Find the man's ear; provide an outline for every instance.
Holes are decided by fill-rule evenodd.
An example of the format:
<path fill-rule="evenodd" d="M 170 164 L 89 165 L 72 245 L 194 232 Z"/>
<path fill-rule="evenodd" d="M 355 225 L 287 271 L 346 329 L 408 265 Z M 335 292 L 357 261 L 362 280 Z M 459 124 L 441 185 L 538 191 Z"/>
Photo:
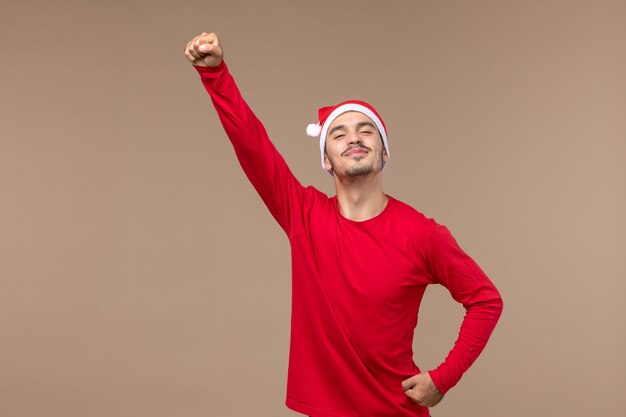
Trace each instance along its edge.
<path fill-rule="evenodd" d="M 332 169 L 332 165 L 328 156 L 327 152 L 325 152 L 324 155 L 324 169 L 332 175 L 333 173 Z"/>
<path fill-rule="evenodd" d="M 387 153 L 387 151 L 385 147 L 383 147 L 383 155 L 382 153 L 383 162 L 387 163 L 386 162 L 388 161 L 389 157 Z"/>

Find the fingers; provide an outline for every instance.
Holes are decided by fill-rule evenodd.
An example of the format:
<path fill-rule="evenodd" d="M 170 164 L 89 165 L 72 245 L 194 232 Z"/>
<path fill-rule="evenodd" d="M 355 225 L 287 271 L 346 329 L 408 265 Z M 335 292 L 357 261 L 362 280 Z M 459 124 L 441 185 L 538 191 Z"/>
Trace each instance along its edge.
<path fill-rule="evenodd" d="M 417 386 L 412 388 L 406 389 L 404 392 L 407 397 L 417 404 L 423 406 L 430 406 L 430 404 L 429 400 L 424 393 L 419 390 Z"/>
<path fill-rule="evenodd" d="M 219 42 L 216 35 L 213 33 L 208 34 L 210 33 L 203 32 L 202 34 L 193 39 L 194 47 L 197 48 L 201 46 L 201 45 L 205 45 L 207 44 L 216 46 L 220 43 Z"/>
<path fill-rule="evenodd" d="M 427 398 L 421 395 L 413 395 L 410 393 L 414 390 L 408 390 L 404 392 L 413 402 L 421 406 L 426 407 L 433 407 L 439 403 L 441 401 L 442 397 Z"/>
<path fill-rule="evenodd" d="M 193 54 L 199 58 L 203 56 L 207 51 L 203 48 L 204 49 L 200 49 L 201 44 L 200 41 L 203 40 L 203 41 L 202 45 L 207 44 L 205 35 L 201 35 L 197 37 L 192 41 L 192 48 Z"/>
<path fill-rule="evenodd" d="M 204 54 L 209 54 L 215 50 L 216 48 L 213 44 L 209 43 L 205 43 L 207 44 L 200 44 L 197 48 L 197 50 Z"/>
<path fill-rule="evenodd" d="M 403 381 L 402 382 L 402 387 L 404 391 L 411 389 L 417 384 L 416 377 L 418 376 L 414 376 L 410 378 Z"/>
<path fill-rule="evenodd" d="M 184 53 L 187 59 L 192 62 L 202 59 L 208 55 L 213 55 L 220 59 L 222 55 L 221 48 L 216 34 L 204 32 L 195 37 L 186 45 Z"/>
<path fill-rule="evenodd" d="M 184 53 L 188 60 L 192 61 L 192 62 L 198 59 L 197 54 L 198 53 L 193 50 L 192 41 L 190 41 L 187 45 L 185 49 Z"/>
<path fill-rule="evenodd" d="M 414 402 L 422 406 L 431 407 L 442 401 L 443 395 L 434 384 L 428 373 L 421 373 L 410 378 L 402 382 L 402 386 L 405 394 L 408 397 Z"/>

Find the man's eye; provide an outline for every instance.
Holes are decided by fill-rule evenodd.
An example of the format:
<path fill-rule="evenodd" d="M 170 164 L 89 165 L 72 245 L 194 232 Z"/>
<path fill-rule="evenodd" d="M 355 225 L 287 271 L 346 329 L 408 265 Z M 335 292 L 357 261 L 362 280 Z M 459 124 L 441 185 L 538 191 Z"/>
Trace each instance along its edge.
<path fill-rule="evenodd" d="M 370 130 L 365 130 L 360 132 L 363 134 L 370 134 L 374 133 Z"/>
<path fill-rule="evenodd" d="M 335 135 L 334 138 L 335 139 L 339 139 L 345 136 L 344 134 L 337 134 L 339 135 Z"/>

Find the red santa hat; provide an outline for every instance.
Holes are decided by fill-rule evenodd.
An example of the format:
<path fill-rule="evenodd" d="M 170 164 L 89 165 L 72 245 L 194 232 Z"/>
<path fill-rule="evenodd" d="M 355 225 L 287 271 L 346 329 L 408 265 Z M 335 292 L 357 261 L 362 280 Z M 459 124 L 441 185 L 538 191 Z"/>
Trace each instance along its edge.
<path fill-rule="evenodd" d="M 321 165 L 324 170 L 325 166 L 324 160 L 326 136 L 330 125 L 337 117 L 346 112 L 355 111 L 362 113 L 371 119 L 377 127 L 382 139 L 388 158 L 389 159 L 390 155 L 385 124 L 380 116 L 374 108 L 369 104 L 363 101 L 355 100 L 348 100 L 333 106 L 323 107 L 318 110 L 319 123 L 315 124 L 308 124 L 306 131 L 308 136 L 315 137 L 320 136 Z"/>

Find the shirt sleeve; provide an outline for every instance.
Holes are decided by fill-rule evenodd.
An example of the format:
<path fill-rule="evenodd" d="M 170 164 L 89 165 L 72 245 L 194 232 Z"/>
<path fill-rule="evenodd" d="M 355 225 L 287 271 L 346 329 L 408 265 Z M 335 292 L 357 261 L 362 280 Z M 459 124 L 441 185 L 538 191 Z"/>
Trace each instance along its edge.
<path fill-rule="evenodd" d="M 447 288 L 454 299 L 463 305 L 466 311 L 456 342 L 443 363 L 429 373 L 435 385 L 444 394 L 460 380 L 463 374 L 477 358 L 484 348 L 501 315 L 503 304 L 501 296 L 494 285 L 473 259 L 462 250 L 450 232 L 445 226 L 437 224 L 432 233 L 428 252 L 428 261 L 433 280 Z"/>
<path fill-rule="evenodd" d="M 301 211 L 297 209 L 302 203 L 304 189 L 295 177 L 269 138 L 265 128 L 244 100 L 224 60 L 217 67 L 194 66 L 198 72 L 205 89 L 209 94 L 225 131 L 234 149 L 239 162 L 248 178 L 273 216 L 287 234 L 291 236 L 294 217 Z"/>

